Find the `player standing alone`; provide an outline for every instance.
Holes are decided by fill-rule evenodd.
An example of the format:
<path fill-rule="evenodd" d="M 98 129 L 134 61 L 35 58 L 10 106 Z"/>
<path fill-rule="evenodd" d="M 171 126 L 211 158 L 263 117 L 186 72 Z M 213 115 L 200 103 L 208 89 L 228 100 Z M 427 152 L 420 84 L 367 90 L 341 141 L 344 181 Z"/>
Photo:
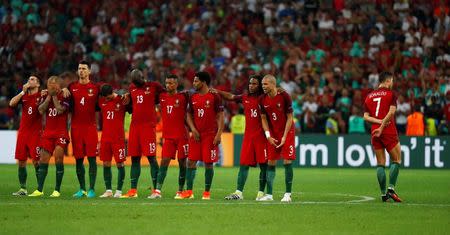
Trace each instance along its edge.
<path fill-rule="evenodd" d="M 382 72 L 379 76 L 379 87 L 367 95 L 365 102 L 365 109 L 364 118 L 367 122 L 372 123 L 372 132 L 371 142 L 375 152 L 377 160 L 377 176 L 382 196 L 381 197 L 383 202 L 387 201 L 390 198 L 397 202 L 401 202 L 402 201 L 395 192 L 394 190 L 399 172 L 399 168 L 401 161 L 401 150 L 394 117 L 397 103 L 397 98 L 392 90 L 394 77 L 390 72 Z M 389 154 L 391 161 L 389 172 L 389 186 L 386 192 L 386 181 L 385 166 L 386 162 L 385 149 Z"/>
<path fill-rule="evenodd" d="M 38 110 L 38 107 L 41 101 L 41 95 L 39 91 L 40 81 L 36 76 L 30 76 L 27 83 L 23 85 L 23 89 L 19 94 L 12 98 L 9 105 L 13 107 L 17 106 L 20 102 L 22 105 L 22 115 L 18 132 L 16 147 L 15 157 L 18 161 L 18 175 L 20 186 L 20 190 L 12 194 L 15 196 L 23 196 L 27 195 L 26 185 L 27 177 L 27 173 L 26 166 L 28 157 L 31 159 L 36 171 L 36 178 L 38 175 L 39 147 L 40 138 L 42 127 L 42 117 Z"/>

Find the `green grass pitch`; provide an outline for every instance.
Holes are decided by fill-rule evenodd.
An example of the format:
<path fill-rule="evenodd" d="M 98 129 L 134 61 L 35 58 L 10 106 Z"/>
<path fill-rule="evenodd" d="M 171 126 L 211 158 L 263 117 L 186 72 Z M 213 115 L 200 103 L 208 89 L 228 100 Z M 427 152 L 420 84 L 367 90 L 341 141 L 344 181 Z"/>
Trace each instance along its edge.
<path fill-rule="evenodd" d="M 238 168 L 216 168 L 212 189 L 212 201 L 204 201 L 200 200 L 204 182 L 204 170 L 201 166 L 198 170 L 194 186 L 195 200 L 173 200 L 177 185 L 178 168 L 170 168 L 163 189 L 163 198 L 158 200 L 147 199 L 150 174 L 148 167 L 143 168 L 139 185 L 139 199 L 73 199 L 72 194 L 78 189 L 74 166 L 66 166 L 62 189 L 62 197 L 54 199 L 47 196 L 52 192 L 55 178 L 54 166 L 50 166 L 44 191 L 46 197 L 39 198 L 17 197 L 11 196 L 12 192 L 18 190 L 17 169 L 16 165 L 0 165 L 0 234 L 167 234 L 412 234 L 448 234 L 450 230 L 450 170 L 423 170 L 401 169 L 396 189 L 404 203 L 382 203 L 380 199 L 375 169 L 308 169 L 302 168 L 294 170 L 293 202 L 289 204 L 280 203 L 284 188 L 284 168 L 278 168 L 274 190 L 275 202 L 261 203 L 254 200 L 257 191 L 259 168 L 250 169 L 243 201 L 225 201 L 223 197 L 235 190 L 237 172 Z M 32 167 L 28 166 L 28 191 L 32 192 L 37 185 Z M 99 166 L 96 191 L 99 196 L 104 190 L 102 167 Z M 129 188 L 129 168 L 128 166 L 124 192 Z M 113 167 L 113 175 L 117 176 L 117 171 Z M 116 183 L 114 178 L 113 187 Z"/>

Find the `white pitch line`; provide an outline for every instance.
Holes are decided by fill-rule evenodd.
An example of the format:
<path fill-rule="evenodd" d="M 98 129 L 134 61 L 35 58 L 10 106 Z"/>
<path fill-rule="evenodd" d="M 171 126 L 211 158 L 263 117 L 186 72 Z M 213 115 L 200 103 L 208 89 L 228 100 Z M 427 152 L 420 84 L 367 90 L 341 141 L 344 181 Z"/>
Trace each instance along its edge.
<path fill-rule="evenodd" d="M 219 205 L 223 206 L 248 205 L 262 205 L 266 206 L 275 205 L 284 205 L 288 206 L 289 204 L 294 205 L 344 205 L 377 205 L 379 204 L 368 204 L 364 202 L 346 201 L 337 201 L 333 202 L 319 201 L 295 201 L 290 203 L 286 203 L 277 201 L 269 202 L 250 202 L 252 201 L 244 202 L 214 202 L 210 203 L 206 202 L 183 202 L 171 203 L 149 202 L 135 203 L 127 200 L 135 200 L 133 199 L 116 199 L 122 202 L 117 202 L 101 203 L 97 202 L 87 203 L 90 205 L 131 205 L 154 206 L 206 206 Z M 384 203 L 392 206 L 396 206 L 435 207 L 450 207 L 450 204 L 440 204 L 418 203 Z M 0 206 L 5 205 L 23 205 L 23 203 L 11 202 L 0 202 Z M 58 203 L 57 198 L 54 202 L 47 201 L 43 204 L 47 205 L 64 204 L 62 203 Z M 43 205 L 41 203 L 35 205 Z M 380 205 L 382 204 L 380 201 Z"/>
<path fill-rule="evenodd" d="M 136 203 L 131 201 L 136 199 L 110 199 L 118 201 L 112 202 L 107 199 L 103 201 L 108 203 L 98 202 L 93 202 L 89 205 L 131 205 L 164 206 L 171 206 L 196 205 L 200 206 L 223 205 L 263 205 L 267 206 L 272 205 L 286 205 L 290 204 L 297 205 L 324 205 L 322 204 L 337 205 L 343 204 L 352 205 L 378 205 L 376 204 L 367 204 L 367 202 L 374 201 L 374 197 L 341 193 L 328 193 L 306 192 L 294 192 L 291 194 L 297 195 L 314 194 L 329 195 L 349 197 L 354 197 L 354 200 L 342 201 L 303 201 L 301 200 L 288 203 L 278 201 L 266 202 L 260 202 L 248 200 L 240 201 L 225 201 L 222 199 L 214 199 L 209 202 L 205 202 L 188 200 L 184 200 L 177 202 L 173 202 L 167 203 L 158 199 L 157 201 Z M 390 205 L 401 206 L 414 206 L 421 207 L 419 206 L 430 207 L 450 207 L 450 204 L 441 204 L 419 203 L 412 203 L 404 202 L 402 203 L 386 203 Z M 50 199 L 52 200 L 38 201 L 25 201 L 28 202 L 36 202 L 40 203 L 42 202 L 47 205 L 66 204 L 68 201 L 60 201 L 57 199 Z M 0 205 L 24 205 L 23 203 L 17 202 L 0 202 Z M 217 191 L 225 191 L 225 189 L 216 188 Z M 285 192 L 277 191 L 274 193 L 281 194 Z"/>

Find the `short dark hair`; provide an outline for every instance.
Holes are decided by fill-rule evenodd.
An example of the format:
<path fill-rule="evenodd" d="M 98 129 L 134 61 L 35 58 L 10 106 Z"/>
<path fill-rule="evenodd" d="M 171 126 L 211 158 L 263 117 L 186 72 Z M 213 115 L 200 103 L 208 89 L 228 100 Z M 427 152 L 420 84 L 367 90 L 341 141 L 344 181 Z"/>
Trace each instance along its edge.
<path fill-rule="evenodd" d="M 211 80 L 211 78 L 209 73 L 205 71 L 200 71 L 202 72 L 197 72 L 195 75 L 200 81 L 205 82 L 209 87 Z"/>
<path fill-rule="evenodd" d="M 386 72 L 381 72 L 379 76 L 379 83 L 383 83 L 384 82 L 391 77 L 393 77 L 393 74 L 389 72 L 384 71 Z"/>
<path fill-rule="evenodd" d="M 166 79 L 173 79 L 178 80 L 179 77 L 176 75 L 174 74 L 170 74 L 166 76 Z"/>
<path fill-rule="evenodd" d="M 100 95 L 104 97 L 105 97 L 112 94 L 113 93 L 113 89 L 111 85 L 109 84 L 103 84 L 100 89 Z"/>
<path fill-rule="evenodd" d="M 85 60 L 81 60 L 81 62 L 80 60 L 78 64 L 80 65 L 81 64 L 87 65 L 88 69 L 92 68 L 91 67 L 89 62 Z"/>
<path fill-rule="evenodd" d="M 39 84 L 42 85 L 42 80 L 36 75 L 31 75 L 28 77 L 35 77 Z"/>

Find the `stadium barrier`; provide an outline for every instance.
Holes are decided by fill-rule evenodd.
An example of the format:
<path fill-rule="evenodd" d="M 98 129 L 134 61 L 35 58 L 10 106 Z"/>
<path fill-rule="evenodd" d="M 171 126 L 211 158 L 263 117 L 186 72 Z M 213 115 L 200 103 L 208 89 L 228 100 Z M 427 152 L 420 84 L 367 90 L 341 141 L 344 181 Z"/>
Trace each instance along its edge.
<path fill-rule="evenodd" d="M 16 144 L 17 135 L 17 131 L 0 131 L 0 164 L 13 164 L 17 162 L 14 157 Z M 218 164 L 222 166 L 231 167 L 233 166 L 233 134 L 229 133 L 223 133 L 222 138 L 222 145 L 220 149 L 220 153 L 221 158 Z M 75 160 L 73 156 L 72 144 L 69 143 L 66 155 L 64 161 L 65 164 L 75 164 Z M 162 141 L 162 133 L 158 132 L 156 135 L 157 143 L 157 157 L 161 159 Z M 131 165 L 131 158 L 127 156 L 126 165 Z M 140 161 L 142 165 L 148 165 L 148 161 L 144 159 Z M 178 165 L 177 160 L 171 161 L 171 165 L 176 166 Z M 128 141 L 128 131 L 125 134 L 125 140 Z M 101 132 L 98 132 L 98 139 L 100 140 L 101 136 Z M 53 158 L 51 158 L 50 162 L 53 163 Z"/>
<path fill-rule="evenodd" d="M 345 167 L 352 168 L 366 168 L 376 166 L 376 159 L 371 145 L 370 144 L 370 135 L 340 135 L 330 136 L 318 134 L 307 134 L 297 136 L 295 141 L 297 158 L 294 162 L 294 166 L 299 167 L 321 167 L 340 168 Z M 400 136 L 402 155 L 402 166 L 405 168 L 428 169 L 450 169 L 450 136 L 426 137 L 414 137 Z M 238 166 L 243 135 L 234 135 L 230 133 L 224 133 L 222 136 L 222 144 L 220 150 L 220 155 L 221 159 L 218 164 L 225 167 Z M 15 163 L 14 154 L 17 131 L 0 131 L 0 163 Z M 72 156 L 72 148 L 69 144 L 67 155 L 65 159 L 65 164 L 74 164 L 75 162 Z M 161 133 L 157 133 L 157 157 L 161 158 L 162 140 Z M 126 163 L 131 165 L 131 159 L 128 158 Z M 148 164 L 147 160 L 142 160 L 142 164 Z M 171 165 L 177 165 L 177 161 L 172 161 Z M 101 136 L 101 132 L 99 132 L 99 140 Z M 126 133 L 126 139 L 128 139 L 128 133 Z"/>
<path fill-rule="evenodd" d="M 295 141 L 297 158 L 294 162 L 294 166 L 299 167 L 320 167 L 341 168 L 345 167 L 352 168 L 365 168 L 377 166 L 375 155 L 371 145 L 369 135 L 335 135 L 331 136 L 316 134 L 305 134 L 297 136 Z M 450 148 L 448 145 L 450 142 L 450 136 L 426 137 L 416 137 L 400 136 L 401 149 L 402 153 L 402 166 L 405 168 L 428 169 L 450 169 Z M 242 142 L 242 135 L 236 135 L 234 139 L 234 166 L 239 164 L 240 147 L 239 143 Z M 386 165 L 390 165 L 388 157 Z"/>

